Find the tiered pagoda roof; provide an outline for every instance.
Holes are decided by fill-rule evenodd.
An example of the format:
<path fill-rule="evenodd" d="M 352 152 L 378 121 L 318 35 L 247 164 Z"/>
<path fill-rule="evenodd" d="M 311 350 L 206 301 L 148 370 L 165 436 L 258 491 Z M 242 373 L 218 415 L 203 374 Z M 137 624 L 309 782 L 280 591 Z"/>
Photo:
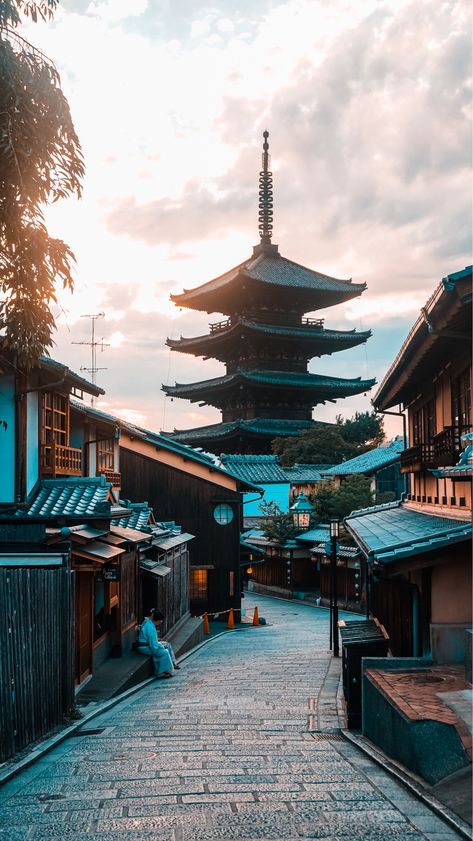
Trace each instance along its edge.
<path fill-rule="evenodd" d="M 211 330 L 210 334 L 189 338 L 182 337 L 176 340 L 168 339 L 166 343 L 171 349 L 198 356 L 210 357 L 223 361 L 227 361 L 233 342 L 249 339 L 253 342 L 263 343 L 267 336 L 276 336 L 285 344 L 296 346 L 309 357 L 326 355 L 361 344 L 371 336 L 371 330 L 358 333 L 354 330 L 345 331 L 324 329 L 323 320 L 307 319 L 299 325 L 288 325 L 259 323 L 244 317 L 237 317 L 210 325 Z"/>
<path fill-rule="evenodd" d="M 260 243 L 254 247 L 252 256 L 227 272 L 196 288 L 170 297 L 175 304 L 210 313 L 216 312 L 229 316 L 226 320 L 210 325 L 210 334 L 166 341 L 172 350 L 222 361 L 226 364 L 226 374 L 212 379 L 186 384 L 162 385 L 167 395 L 214 406 L 222 410 L 222 423 L 170 433 L 175 438 L 215 452 L 269 453 L 272 438 L 283 435 L 293 436 L 306 429 L 313 428 L 312 410 L 315 405 L 370 390 L 375 381 L 325 376 L 307 372 L 309 359 L 353 347 L 366 341 L 372 333 L 325 329 L 323 319 L 304 318 L 305 313 L 340 304 L 362 294 L 366 284 L 354 284 L 351 279 L 339 279 L 284 258 L 272 240 L 272 174 L 269 170 L 268 135 L 265 131 L 260 186 L 259 222 Z"/>
<path fill-rule="evenodd" d="M 254 247 L 252 256 L 232 269 L 195 289 L 187 290 L 180 294 L 171 295 L 171 300 L 177 305 L 211 313 L 218 312 L 229 315 L 240 312 L 246 301 L 249 310 L 253 309 L 263 312 L 272 309 L 268 298 L 276 294 L 279 302 L 287 305 L 283 311 L 296 309 L 302 312 L 313 311 L 345 302 L 361 294 L 366 289 L 366 284 L 353 284 L 351 279 L 338 279 L 303 266 L 280 255 L 277 245 L 262 243 Z"/>

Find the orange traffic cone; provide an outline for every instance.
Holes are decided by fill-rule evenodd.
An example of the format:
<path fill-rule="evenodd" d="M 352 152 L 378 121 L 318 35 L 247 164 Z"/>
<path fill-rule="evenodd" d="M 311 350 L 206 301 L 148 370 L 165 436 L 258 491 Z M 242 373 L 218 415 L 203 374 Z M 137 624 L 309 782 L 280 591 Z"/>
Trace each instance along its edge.
<path fill-rule="evenodd" d="M 203 631 L 205 635 L 209 635 L 210 633 L 209 622 L 208 615 L 206 612 L 203 616 Z"/>
<path fill-rule="evenodd" d="M 254 614 L 252 624 L 254 626 L 259 626 L 259 620 L 258 607 L 255 607 L 254 610 Z"/>
<path fill-rule="evenodd" d="M 233 609 L 230 609 L 228 619 L 227 625 L 227 629 L 232 630 L 234 629 L 234 620 Z"/>

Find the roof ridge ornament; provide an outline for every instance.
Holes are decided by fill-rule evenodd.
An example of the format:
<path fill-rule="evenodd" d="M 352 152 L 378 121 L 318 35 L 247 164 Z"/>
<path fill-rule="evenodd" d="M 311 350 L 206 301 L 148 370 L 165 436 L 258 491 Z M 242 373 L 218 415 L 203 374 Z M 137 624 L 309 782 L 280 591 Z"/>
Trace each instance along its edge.
<path fill-rule="evenodd" d="M 273 225 L 273 190 L 272 173 L 270 169 L 271 163 L 271 158 L 269 152 L 269 145 L 268 141 L 269 133 L 266 129 L 263 133 L 263 138 L 262 169 L 259 174 L 259 211 L 258 216 L 260 240 L 261 245 L 271 245 L 271 241 Z"/>

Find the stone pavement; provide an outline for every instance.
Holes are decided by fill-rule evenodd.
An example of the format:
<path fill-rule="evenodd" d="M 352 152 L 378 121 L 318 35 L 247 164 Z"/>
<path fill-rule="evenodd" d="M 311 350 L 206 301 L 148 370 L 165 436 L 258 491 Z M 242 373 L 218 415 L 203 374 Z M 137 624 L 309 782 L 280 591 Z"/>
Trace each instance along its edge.
<path fill-rule="evenodd" d="M 86 839 L 90 841 L 130 841 L 144 839 L 162 841 L 213 841 L 217 839 L 256 839 L 349 841 L 449 841 L 461 837 L 375 763 L 335 732 L 332 708 L 339 664 L 331 660 L 328 650 L 328 611 L 254 595 L 244 600 L 249 612 L 256 603 L 270 625 L 234 631 L 214 638 L 186 661 L 173 680 L 155 681 L 87 724 L 83 734 L 70 738 L 0 789 L 0 839 Z"/>

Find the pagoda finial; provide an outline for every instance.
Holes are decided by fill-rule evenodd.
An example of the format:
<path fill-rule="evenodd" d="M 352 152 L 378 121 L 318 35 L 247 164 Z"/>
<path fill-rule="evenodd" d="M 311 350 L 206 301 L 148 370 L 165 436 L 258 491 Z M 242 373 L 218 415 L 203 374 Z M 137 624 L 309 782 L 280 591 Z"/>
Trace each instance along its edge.
<path fill-rule="evenodd" d="M 269 152 L 269 146 L 268 141 L 269 133 L 266 129 L 263 133 L 264 140 L 262 158 L 262 170 L 259 174 L 259 217 L 258 215 L 260 239 L 261 244 L 270 244 L 271 240 L 273 224 L 273 194 L 272 173 L 270 169 L 271 162 Z"/>

